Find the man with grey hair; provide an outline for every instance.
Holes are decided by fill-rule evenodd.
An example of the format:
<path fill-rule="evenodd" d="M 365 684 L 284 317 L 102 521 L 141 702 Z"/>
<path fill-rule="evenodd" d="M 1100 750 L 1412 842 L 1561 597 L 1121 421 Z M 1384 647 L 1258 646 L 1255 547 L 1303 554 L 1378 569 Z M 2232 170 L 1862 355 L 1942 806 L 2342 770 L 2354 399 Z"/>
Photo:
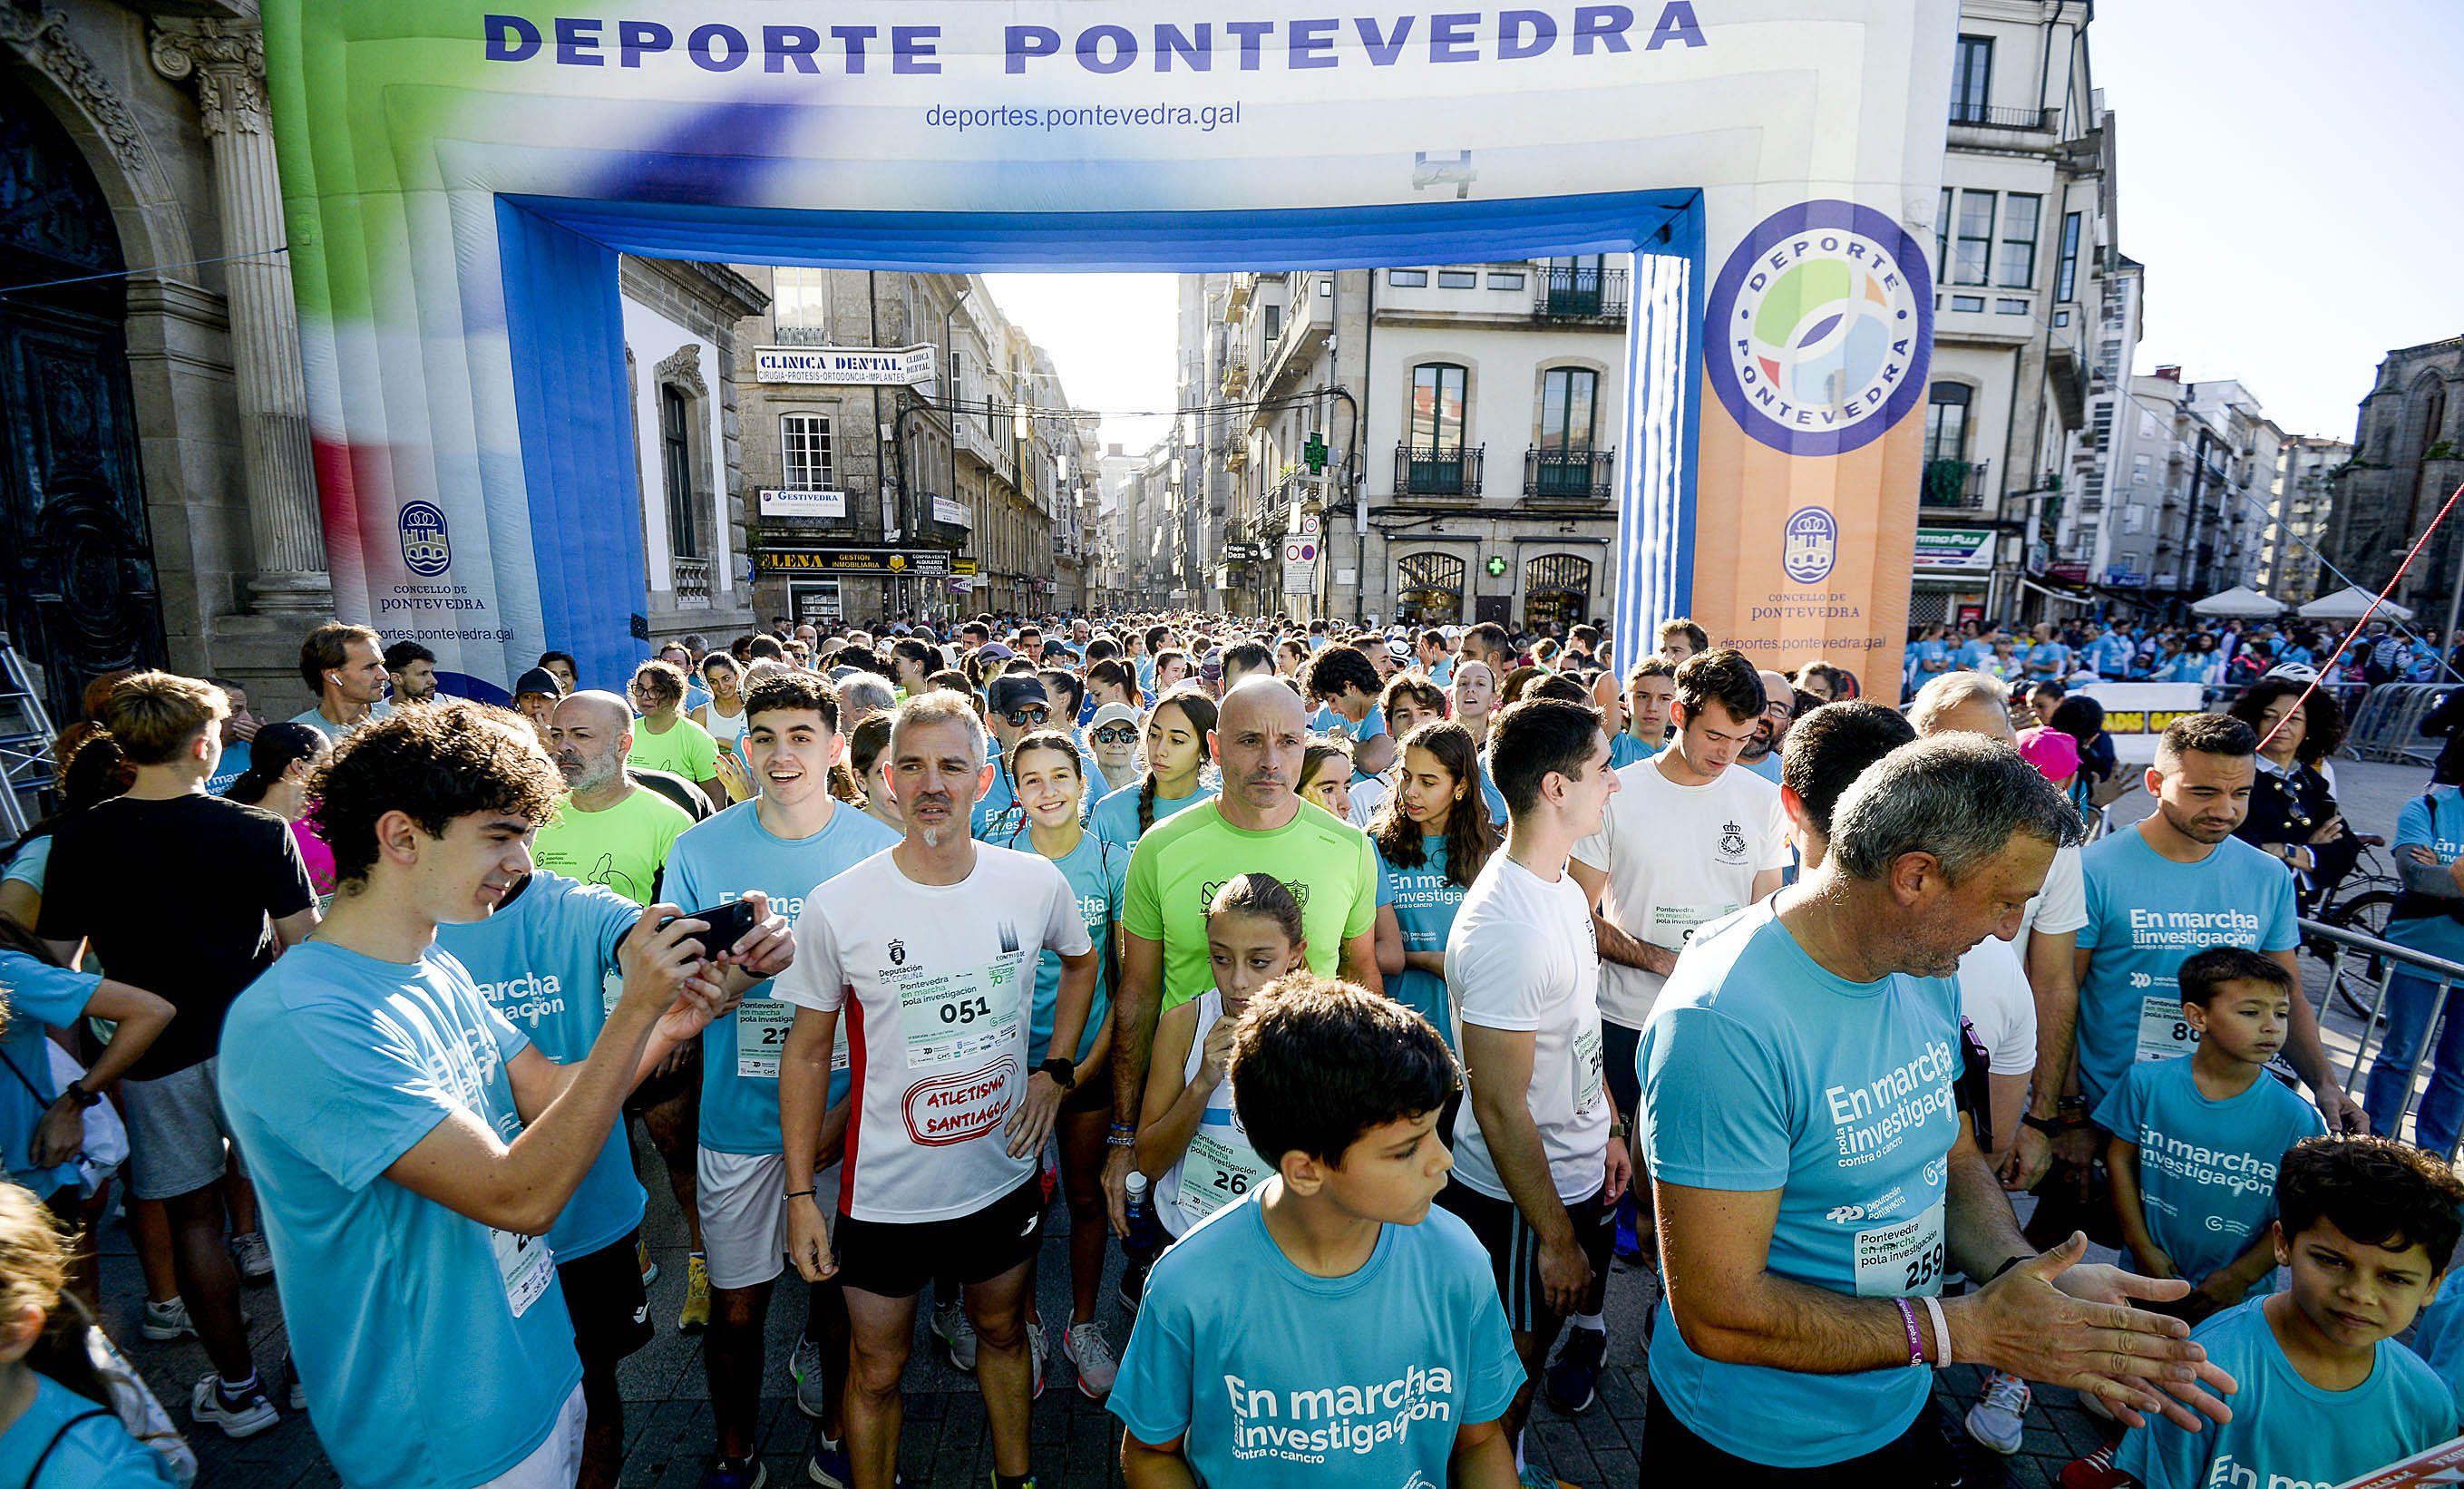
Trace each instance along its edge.
<path fill-rule="evenodd" d="M 2014 736 L 2008 707 L 2009 684 L 1973 670 L 1952 670 L 1934 677 L 1919 690 L 1907 708 L 1907 718 L 1922 737 L 1948 732 L 1980 733 L 2011 743 Z"/>
<path fill-rule="evenodd" d="M 536 865 L 583 883 L 608 887 L 640 906 L 653 903 L 671 846 L 694 822 L 692 816 L 660 794 L 635 783 L 626 766 L 632 740 L 632 712 L 625 700 L 612 692 L 583 690 L 559 701 L 550 718 L 547 745 L 569 788 L 553 819 L 538 830 L 534 849 Z"/>
<path fill-rule="evenodd" d="M 1826 855 L 1797 885 L 1698 932 L 1655 1003 L 1640 1045 L 1641 1141 L 1660 1210 L 1666 1312 L 1652 1335 L 1647 1435 L 1656 1467 L 1682 1477 L 1927 1484 L 1941 1478 L 1946 1450 L 1926 1410 L 1934 1367 L 1969 1361 L 2097 1394 L 2128 1420 L 2158 1411 L 2187 1428 L 2229 1414 L 2210 1390 L 2233 1389 L 2174 1319 L 2128 1305 L 2183 1297 L 2187 1286 L 2082 1263 L 2083 1235 L 2041 1255 L 2026 1242 L 1955 1095 L 1963 1062 L 1956 974 L 1962 954 L 1988 935 L 2008 934 L 2078 822 L 2065 799 L 2014 752 L 1984 739 L 1946 738 L 1903 745 L 1862 774 L 1836 803 Z M 1939 1300 L 1944 1276 L 1953 1268 L 1984 1282 L 1968 1296 Z"/>
<path fill-rule="evenodd" d="M 891 712 L 897 706 L 897 699 L 890 683 L 873 673 L 859 670 L 834 684 L 847 731 L 874 714 Z"/>

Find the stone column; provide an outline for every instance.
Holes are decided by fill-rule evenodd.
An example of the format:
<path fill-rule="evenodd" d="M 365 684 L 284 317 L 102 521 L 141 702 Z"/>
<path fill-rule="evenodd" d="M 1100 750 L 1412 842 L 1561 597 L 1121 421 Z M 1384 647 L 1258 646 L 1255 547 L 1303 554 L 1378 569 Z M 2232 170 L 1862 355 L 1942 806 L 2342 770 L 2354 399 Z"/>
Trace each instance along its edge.
<path fill-rule="evenodd" d="M 240 424 L 241 472 L 249 509 L 255 573 L 250 580 L 251 607 L 258 614 L 332 616 L 333 604 L 315 477 L 298 324 L 274 142 L 267 113 L 262 35 L 255 25 L 206 20 L 176 30 L 156 30 L 151 39 L 150 59 L 162 77 L 193 82 L 210 151 L 223 235 L 231 339 Z"/>

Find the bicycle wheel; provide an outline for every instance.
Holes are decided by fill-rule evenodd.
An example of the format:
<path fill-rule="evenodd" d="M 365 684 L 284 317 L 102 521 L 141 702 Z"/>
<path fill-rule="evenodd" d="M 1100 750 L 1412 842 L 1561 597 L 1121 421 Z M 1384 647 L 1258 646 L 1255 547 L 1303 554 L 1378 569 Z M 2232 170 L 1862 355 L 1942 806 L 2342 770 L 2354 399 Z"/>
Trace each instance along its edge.
<path fill-rule="evenodd" d="M 2334 979 L 2332 994 L 2354 1017 L 2368 1019 L 2379 984 L 2387 973 L 2387 958 L 2347 949 Z M 2327 925 L 2382 939 L 2397 894 L 2392 890 L 2373 889 L 2353 896 L 2331 907 L 2323 918 Z"/>

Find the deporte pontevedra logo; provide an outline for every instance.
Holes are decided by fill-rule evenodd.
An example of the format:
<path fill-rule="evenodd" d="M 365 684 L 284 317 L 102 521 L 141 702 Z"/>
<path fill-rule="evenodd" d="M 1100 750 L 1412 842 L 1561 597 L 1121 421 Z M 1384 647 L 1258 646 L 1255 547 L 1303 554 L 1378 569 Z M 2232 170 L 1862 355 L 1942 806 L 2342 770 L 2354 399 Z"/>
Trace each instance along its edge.
<path fill-rule="evenodd" d="M 1755 440 L 1796 456 L 1833 455 L 1861 448 L 1896 424 L 1924 397 L 1930 348 L 1933 288 L 1924 252 L 1903 229 L 1881 212 L 1847 201 L 1820 200 L 1787 208 L 1767 218 L 1739 245 L 1721 270 L 1706 305 L 1706 362 L 1713 389 L 1734 418 Z"/>

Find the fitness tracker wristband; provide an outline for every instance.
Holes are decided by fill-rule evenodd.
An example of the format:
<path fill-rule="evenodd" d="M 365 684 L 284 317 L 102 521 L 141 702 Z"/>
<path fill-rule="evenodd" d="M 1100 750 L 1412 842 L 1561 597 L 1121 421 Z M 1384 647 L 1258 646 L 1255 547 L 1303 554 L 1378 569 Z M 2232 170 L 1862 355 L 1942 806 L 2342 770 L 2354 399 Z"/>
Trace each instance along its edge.
<path fill-rule="evenodd" d="M 1073 1062 L 1065 1058 L 1056 1057 L 1044 1062 L 1036 1067 L 1037 1071 L 1052 1078 L 1065 1092 L 1075 1090 L 1075 1068 Z"/>

